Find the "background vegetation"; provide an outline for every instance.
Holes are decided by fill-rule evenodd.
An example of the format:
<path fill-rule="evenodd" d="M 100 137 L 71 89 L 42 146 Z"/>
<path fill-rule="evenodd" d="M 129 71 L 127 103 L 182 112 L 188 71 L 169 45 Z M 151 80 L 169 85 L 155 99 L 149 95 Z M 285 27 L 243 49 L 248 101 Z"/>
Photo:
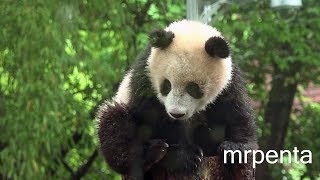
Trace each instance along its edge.
<path fill-rule="evenodd" d="M 0 154 L 0 179 L 48 179 L 82 178 L 91 179 L 121 179 L 113 171 L 109 169 L 98 151 L 94 117 L 97 105 L 113 95 L 119 81 L 131 63 L 147 43 L 147 33 L 154 28 L 164 27 L 173 21 L 185 18 L 186 4 L 184 0 L 153 1 L 149 0 L 80 0 L 76 1 L 24 0 L 18 1 L 2 0 L 0 4 Z M 305 97 L 303 93 L 308 86 L 316 86 L 320 84 L 320 62 L 319 58 L 320 46 L 320 1 L 316 0 L 303 1 L 303 7 L 298 10 L 276 10 L 269 8 L 269 0 L 261 0 L 255 2 L 237 5 L 226 4 L 220 10 L 212 24 L 222 31 L 230 42 L 235 62 L 241 66 L 248 82 L 248 90 L 256 105 L 259 127 L 260 144 L 262 149 L 292 149 L 295 145 L 299 149 L 310 149 L 313 153 L 313 163 L 309 165 L 295 164 L 276 165 L 269 167 L 262 164 L 258 170 L 258 179 L 301 179 L 320 179 L 320 104 Z M 295 98 L 299 105 L 293 106 Z"/>

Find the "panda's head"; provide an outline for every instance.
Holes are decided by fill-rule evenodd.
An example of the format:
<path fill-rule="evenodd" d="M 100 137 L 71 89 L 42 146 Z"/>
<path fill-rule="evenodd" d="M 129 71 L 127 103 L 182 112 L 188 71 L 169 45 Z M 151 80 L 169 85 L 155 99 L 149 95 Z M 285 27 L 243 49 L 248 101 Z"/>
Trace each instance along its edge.
<path fill-rule="evenodd" d="M 159 100 L 164 105 L 169 116 L 174 119 L 189 119 L 197 112 L 205 109 L 207 105 L 213 102 L 216 98 L 228 84 L 231 79 L 232 71 L 232 65 L 229 47 L 219 31 L 207 25 L 198 22 L 183 20 L 170 24 L 167 28 L 153 31 L 150 35 L 151 53 L 147 62 L 147 67 L 151 82 Z"/>

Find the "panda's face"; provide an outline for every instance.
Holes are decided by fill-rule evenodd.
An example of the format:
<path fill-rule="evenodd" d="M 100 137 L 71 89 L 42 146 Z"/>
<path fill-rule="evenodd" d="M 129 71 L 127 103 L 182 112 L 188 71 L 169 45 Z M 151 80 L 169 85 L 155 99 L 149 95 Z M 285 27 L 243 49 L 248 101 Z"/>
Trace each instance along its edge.
<path fill-rule="evenodd" d="M 158 97 L 165 106 L 167 112 L 170 117 L 174 119 L 187 119 L 191 117 L 200 108 L 205 105 L 205 103 L 202 98 L 204 97 L 203 85 L 193 81 L 188 82 L 180 81 L 177 79 L 171 78 L 170 77 L 171 81 L 166 78 L 160 83 L 160 93 L 158 93 Z"/>
<path fill-rule="evenodd" d="M 231 60 L 229 59 L 225 60 L 213 59 L 209 57 L 209 55 L 202 53 L 190 53 L 195 50 L 179 52 L 174 50 L 172 51 L 168 49 L 164 50 L 154 50 L 150 59 L 149 64 L 151 81 L 159 99 L 165 107 L 169 116 L 174 119 L 189 119 L 194 113 L 205 109 L 206 105 L 214 101 L 217 96 L 226 86 L 231 76 Z"/>
<path fill-rule="evenodd" d="M 158 98 L 165 108 L 169 116 L 174 119 L 189 119 L 197 112 L 205 109 L 208 104 L 212 103 L 227 85 L 231 79 L 232 65 L 231 58 L 229 55 L 229 50 L 227 45 L 218 31 L 206 25 L 190 21 L 179 21 L 178 23 L 174 23 L 165 30 L 156 32 L 159 38 L 169 38 L 169 41 L 163 40 L 154 42 L 160 42 L 152 47 L 150 55 L 148 59 L 148 69 L 150 78 Z"/>

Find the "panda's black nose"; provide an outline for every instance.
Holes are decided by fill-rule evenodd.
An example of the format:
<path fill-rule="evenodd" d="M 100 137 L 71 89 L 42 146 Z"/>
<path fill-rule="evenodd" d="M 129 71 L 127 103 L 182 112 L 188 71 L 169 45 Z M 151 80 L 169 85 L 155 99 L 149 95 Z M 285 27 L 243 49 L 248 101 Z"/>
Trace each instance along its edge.
<path fill-rule="evenodd" d="M 170 113 L 171 116 L 175 118 L 180 118 L 184 116 L 186 114 L 182 113 Z"/>

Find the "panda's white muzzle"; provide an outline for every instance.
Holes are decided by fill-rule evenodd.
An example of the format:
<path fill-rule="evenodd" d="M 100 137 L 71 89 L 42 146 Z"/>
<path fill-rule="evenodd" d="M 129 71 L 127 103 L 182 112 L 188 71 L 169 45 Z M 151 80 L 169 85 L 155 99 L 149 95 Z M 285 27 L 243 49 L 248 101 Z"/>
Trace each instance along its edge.
<path fill-rule="evenodd" d="M 196 99 L 195 99 L 188 94 L 186 93 L 180 93 L 176 91 L 172 91 L 165 97 L 164 102 L 164 104 L 167 112 L 170 117 L 174 119 L 180 119 L 178 120 L 188 119 L 192 116 L 195 111 L 195 110 L 197 107 L 197 103 Z"/>

